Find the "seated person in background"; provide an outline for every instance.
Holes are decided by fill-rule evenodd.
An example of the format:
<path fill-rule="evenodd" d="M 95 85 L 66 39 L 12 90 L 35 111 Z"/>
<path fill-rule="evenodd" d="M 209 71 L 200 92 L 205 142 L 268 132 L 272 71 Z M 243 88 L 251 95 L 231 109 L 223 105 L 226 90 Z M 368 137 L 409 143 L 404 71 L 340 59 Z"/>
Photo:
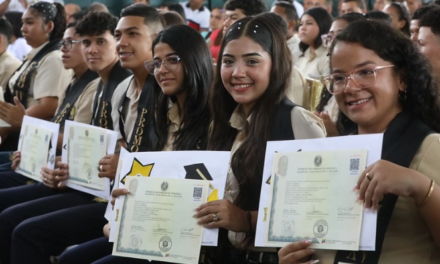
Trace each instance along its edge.
<path fill-rule="evenodd" d="M 384 12 L 391 16 L 392 20 L 392 27 L 400 31 L 409 37 L 410 37 L 410 18 L 407 9 L 401 3 L 397 2 L 393 2 L 385 7 L 382 12 Z"/>
<path fill-rule="evenodd" d="M 183 5 L 177 4 L 170 4 L 167 6 L 165 6 L 161 8 L 161 11 L 173 11 L 177 12 L 186 22 L 186 17 L 185 12 L 182 6 Z"/>
<path fill-rule="evenodd" d="M 294 65 L 300 70 L 304 77 L 309 77 L 320 80 L 321 76 L 326 75 L 330 72 L 329 67 L 329 63 L 327 55 L 327 49 L 322 44 L 321 36 L 329 31 L 333 20 L 330 14 L 324 9 L 319 7 L 306 10 L 301 18 L 301 23 L 299 29 L 299 36 L 301 40 L 300 45 L 300 50 L 302 53 L 296 61 L 294 61 Z"/>
<path fill-rule="evenodd" d="M 6 19 L 11 23 L 13 29 L 13 33 L 11 37 L 9 46 L 8 47 L 8 52 L 12 54 L 16 58 L 21 61 L 25 60 L 27 56 L 32 49 L 32 47 L 28 45 L 26 41 L 23 37 L 21 29 L 23 25 L 22 19 L 23 13 L 21 12 L 7 12 L 5 15 Z"/>
<path fill-rule="evenodd" d="M 372 20 L 381 21 L 390 25 L 391 27 L 393 22 L 393 21 L 390 15 L 381 11 L 372 10 L 374 11 L 370 11 L 365 14 L 365 18 Z"/>
<path fill-rule="evenodd" d="M 428 11 L 420 20 L 419 25 L 420 27 L 418 37 L 419 50 L 430 62 L 435 72 L 440 76 L 440 25 L 439 21 L 440 15 L 440 7 L 435 7 Z"/>
<path fill-rule="evenodd" d="M 5 89 L 10 78 L 19 67 L 21 65 L 21 61 L 16 58 L 11 54 L 7 51 L 8 46 L 12 37 L 13 30 L 11 25 L 8 20 L 0 17 L 0 85 L 1 89 L 0 92 L 4 94 Z"/>
<path fill-rule="evenodd" d="M 422 7 L 415 11 L 413 16 L 412 16 L 410 24 L 410 30 L 411 40 L 416 43 L 418 42 L 418 36 L 420 27 L 419 25 L 420 19 L 432 8 L 437 6 L 433 4 L 431 4 Z"/>
<path fill-rule="evenodd" d="M 57 108 L 59 95 L 64 91 L 72 77 L 72 71 L 64 69 L 61 58 L 61 53 L 59 50 L 59 42 L 63 36 L 66 25 L 64 7 L 57 3 L 53 4 L 45 2 L 37 2 L 29 6 L 23 15 L 23 25 L 22 30 L 27 42 L 33 49 L 28 55 L 27 59 L 11 77 L 5 90 L 5 102 L 0 102 L 0 118 L 9 123 L 11 127 L 4 127 L 0 128 L 0 135 L 2 139 L 0 151 L 13 151 L 17 149 L 18 138 L 22 123 L 23 117 L 25 115 L 45 120 L 50 120 L 54 115 Z"/>
<path fill-rule="evenodd" d="M 354 12 L 357 13 L 366 13 L 367 11 L 366 4 L 364 0 L 344 0 L 341 5 L 341 10 L 340 15 Z"/>
<path fill-rule="evenodd" d="M 294 62 L 297 60 L 301 53 L 299 47 L 300 40 L 296 33 L 297 24 L 298 20 L 298 16 L 295 7 L 291 4 L 287 2 L 279 1 L 274 4 L 275 5 L 271 8 L 271 12 L 281 16 L 287 25 L 287 44 L 292 54 L 293 58 L 292 58 Z"/>
<path fill-rule="evenodd" d="M 189 26 L 200 32 L 207 31 L 209 30 L 210 23 L 210 19 L 211 11 L 206 7 L 204 7 L 204 0 L 189 0 L 189 1 L 181 3 L 185 13 L 186 20 Z"/>
<path fill-rule="evenodd" d="M 139 3 L 149 5 L 150 3 L 150 1 L 148 0 L 133 0 L 133 4 L 135 4 Z"/>

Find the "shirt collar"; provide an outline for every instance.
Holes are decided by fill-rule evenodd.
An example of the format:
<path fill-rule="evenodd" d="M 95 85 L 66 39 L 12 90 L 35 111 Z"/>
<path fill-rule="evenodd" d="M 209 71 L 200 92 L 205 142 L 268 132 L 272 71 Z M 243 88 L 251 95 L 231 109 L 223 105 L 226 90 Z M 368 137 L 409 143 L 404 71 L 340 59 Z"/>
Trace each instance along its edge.
<path fill-rule="evenodd" d="M 45 42 L 47 43 L 42 44 L 40 47 L 32 49 L 28 54 L 27 56 L 27 60 L 32 60 L 37 54 L 39 52 L 50 42 Z"/>
<path fill-rule="evenodd" d="M 181 123 L 179 113 L 178 103 L 174 103 L 168 111 L 168 119 L 170 123 L 174 124 L 179 127 L 180 127 Z"/>
<path fill-rule="evenodd" d="M 241 105 L 237 105 L 237 106 L 233 112 L 229 121 L 229 125 L 233 128 L 238 129 L 236 130 L 242 131 L 247 123 L 249 125 L 250 123 L 252 114 L 248 115 L 250 116 L 246 118 L 244 111 Z"/>

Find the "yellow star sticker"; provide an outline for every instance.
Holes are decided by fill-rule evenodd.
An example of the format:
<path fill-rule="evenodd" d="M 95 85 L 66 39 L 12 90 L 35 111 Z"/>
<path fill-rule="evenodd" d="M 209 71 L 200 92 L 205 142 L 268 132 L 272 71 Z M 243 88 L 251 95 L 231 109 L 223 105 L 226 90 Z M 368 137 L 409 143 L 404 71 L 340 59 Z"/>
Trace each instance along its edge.
<path fill-rule="evenodd" d="M 124 178 L 120 181 L 125 184 L 126 177 L 129 176 L 136 176 L 149 177 L 152 170 L 154 166 L 154 163 L 143 165 L 140 161 L 135 158 L 134 158 L 132 166 L 130 171 L 126 176 L 125 174 Z"/>

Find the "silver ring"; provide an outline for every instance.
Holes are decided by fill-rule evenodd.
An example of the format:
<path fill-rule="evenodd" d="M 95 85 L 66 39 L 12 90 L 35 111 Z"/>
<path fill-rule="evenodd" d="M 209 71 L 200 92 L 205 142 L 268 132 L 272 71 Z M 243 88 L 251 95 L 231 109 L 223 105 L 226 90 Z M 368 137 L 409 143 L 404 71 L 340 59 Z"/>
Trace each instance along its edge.
<path fill-rule="evenodd" d="M 367 172 L 366 177 L 370 182 L 372 179 L 372 175 L 371 177 L 369 172 Z"/>
<path fill-rule="evenodd" d="M 103 165 L 100 165 L 98 169 L 100 172 L 103 172 Z"/>
<path fill-rule="evenodd" d="M 45 182 L 47 182 L 47 178 L 45 176 L 43 180 Z"/>
<path fill-rule="evenodd" d="M 218 222 L 219 218 L 217 214 L 213 214 L 213 222 Z"/>

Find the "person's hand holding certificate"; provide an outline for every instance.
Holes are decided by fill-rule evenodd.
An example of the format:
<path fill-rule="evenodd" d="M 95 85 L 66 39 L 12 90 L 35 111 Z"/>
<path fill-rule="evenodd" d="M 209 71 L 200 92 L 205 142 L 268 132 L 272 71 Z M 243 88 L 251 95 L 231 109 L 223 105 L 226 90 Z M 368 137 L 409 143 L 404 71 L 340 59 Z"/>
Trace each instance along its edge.
<path fill-rule="evenodd" d="M 67 153 L 67 163 L 69 167 L 69 181 L 87 187 L 102 190 L 106 189 L 106 179 L 97 177 L 99 172 L 98 169 L 99 160 L 106 155 L 107 141 L 107 134 L 105 130 L 90 126 L 88 127 L 71 125 L 66 127 L 66 131 L 68 140 Z"/>
<path fill-rule="evenodd" d="M 203 228 L 197 224 L 197 220 L 193 216 L 196 208 L 206 201 L 209 187 L 208 181 L 146 177 L 127 177 L 126 181 L 130 194 L 122 198 L 122 208 L 117 226 L 116 235 L 112 254 L 118 256 L 178 263 L 197 264 L 200 252 Z"/>
<path fill-rule="evenodd" d="M 359 246 L 363 213 L 363 205 L 356 202 L 356 194 L 353 189 L 366 165 L 367 150 L 339 150 L 335 151 L 279 153 L 274 155 L 274 162 L 266 233 L 267 245 L 282 246 L 290 242 L 305 240 L 312 240 L 314 248 L 323 249 L 358 250 Z"/>
<path fill-rule="evenodd" d="M 59 125 L 27 116 L 25 116 L 20 134 L 20 139 L 18 144 L 21 155 L 21 160 L 17 167 L 16 172 L 37 181 L 41 181 L 40 172 L 42 168 L 47 166 L 53 168 L 54 166 L 56 141 L 58 137 L 58 133 Z M 52 148 L 50 148 L 52 144 Z"/>

